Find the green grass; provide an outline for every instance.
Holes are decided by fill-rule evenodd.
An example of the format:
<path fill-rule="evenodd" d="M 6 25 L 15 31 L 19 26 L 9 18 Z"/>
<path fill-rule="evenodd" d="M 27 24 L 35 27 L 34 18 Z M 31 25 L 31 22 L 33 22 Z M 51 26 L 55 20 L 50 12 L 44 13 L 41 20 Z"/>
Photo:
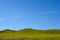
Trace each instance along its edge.
<path fill-rule="evenodd" d="M 13 40 L 60 40 L 60 30 L 41 30 L 29 29 L 17 30 L 19 31 L 11 30 L 7 29 L 7 30 L 0 31 L 0 40 L 10 40 L 8 39 Z"/>

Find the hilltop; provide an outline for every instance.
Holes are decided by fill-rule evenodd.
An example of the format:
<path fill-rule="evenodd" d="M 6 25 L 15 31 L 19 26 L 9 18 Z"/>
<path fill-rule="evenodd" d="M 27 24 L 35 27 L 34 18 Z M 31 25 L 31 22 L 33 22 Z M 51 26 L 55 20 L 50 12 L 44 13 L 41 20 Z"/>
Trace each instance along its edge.
<path fill-rule="evenodd" d="M 9 32 L 15 32 L 26 33 L 49 33 L 52 34 L 50 33 L 55 34 L 60 34 L 60 30 L 58 29 L 52 29 L 44 30 L 40 30 L 29 28 L 24 28 L 26 29 L 16 30 L 7 29 L 0 31 L 0 33 Z"/>

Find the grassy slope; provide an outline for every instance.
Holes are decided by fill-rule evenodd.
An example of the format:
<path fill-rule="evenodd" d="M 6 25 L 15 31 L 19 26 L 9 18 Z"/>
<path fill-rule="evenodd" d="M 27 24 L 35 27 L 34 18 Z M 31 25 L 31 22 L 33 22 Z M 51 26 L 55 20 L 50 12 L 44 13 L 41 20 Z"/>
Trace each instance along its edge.
<path fill-rule="evenodd" d="M 11 30 L 5 30 L 0 32 L 0 38 L 39 38 L 37 39 L 42 38 L 42 39 L 45 38 L 55 38 L 53 39 L 57 38 L 56 39 L 60 38 L 60 30 L 40 30 L 28 29 L 24 29 L 22 30 L 15 31 Z"/>

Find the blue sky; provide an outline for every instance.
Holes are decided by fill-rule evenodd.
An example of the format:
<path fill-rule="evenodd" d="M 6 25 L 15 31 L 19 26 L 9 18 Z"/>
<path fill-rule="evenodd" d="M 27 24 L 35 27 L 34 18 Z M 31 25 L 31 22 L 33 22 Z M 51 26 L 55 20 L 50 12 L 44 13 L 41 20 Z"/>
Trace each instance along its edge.
<path fill-rule="evenodd" d="M 52 28 L 53 30 L 53 28 L 57 29 L 55 28 L 60 29 L 60 0 L 0 0 L 0 30 L 5 29 L 13 29 L 17 30 L 25 28 L 29 28 L 40 29 L 48 29 Z"/>

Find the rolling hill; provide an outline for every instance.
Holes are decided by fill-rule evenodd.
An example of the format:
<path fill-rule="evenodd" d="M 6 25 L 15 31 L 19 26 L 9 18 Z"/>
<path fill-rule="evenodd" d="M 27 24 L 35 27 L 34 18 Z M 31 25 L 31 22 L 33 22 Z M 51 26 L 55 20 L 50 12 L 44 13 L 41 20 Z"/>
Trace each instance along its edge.
<path fill-rule="evenodd" d="M 40 30 L 29 28 L 24 28 L 26 29 L 17 30 L 13 30 L 7 29 L 0 31 L 0 39 L 5 39 L 3 40 L 8 39 L 14 40 L 13 39 L 19 40 L 17 39 L 26 40 L 58 40 L 56 39 L 60 40 L 60 30 L 56 29 L 52 29 L 44 30 Z"/>

